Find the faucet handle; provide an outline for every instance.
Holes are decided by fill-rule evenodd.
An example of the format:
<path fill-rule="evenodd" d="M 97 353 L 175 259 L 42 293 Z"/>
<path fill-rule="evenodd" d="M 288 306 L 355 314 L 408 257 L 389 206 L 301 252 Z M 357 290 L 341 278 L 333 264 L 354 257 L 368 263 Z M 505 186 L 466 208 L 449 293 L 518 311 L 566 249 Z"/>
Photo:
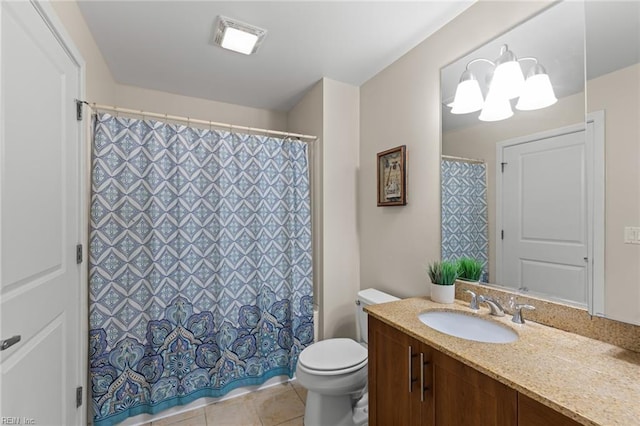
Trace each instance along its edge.
<path fill-rule="evenodd" d="M 525 322 L 523 317 L 522 316 L 522 309 L 531 310 L 535 310 L 535 307 L 531 305 L 525 304 L 516 304 L 514 308 L 512 322 L 519 324 L 524 324 Z"/>
<path fill-rule="evenodd" d="M 471 299 L 469 305 L 470 309 L 474 310 L 478 310 L 479 308 L 478 303 L 478 299 L 477 295 L 473 291 L 466 289 L 465 292 L 471 295 Z"/>

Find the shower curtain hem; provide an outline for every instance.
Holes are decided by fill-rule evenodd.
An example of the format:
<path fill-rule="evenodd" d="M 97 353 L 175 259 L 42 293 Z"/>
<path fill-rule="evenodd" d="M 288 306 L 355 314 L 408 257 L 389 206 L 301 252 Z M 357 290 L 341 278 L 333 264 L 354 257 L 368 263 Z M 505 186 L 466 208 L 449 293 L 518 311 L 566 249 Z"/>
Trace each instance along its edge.
<path fill-rule="evenodd" d="M 220 389 L 200 389 L 188 395 L 175 397 L 161 402 L 157 404 L 145 404 L 131 408 L 98 420 L 94 418 L 93 422 L 94 426 L 110 426 L 123 421 L 128 418 L 142 414 L 156 414 L 167 409 L 188 404 L 204 397 L 219 398 L 240 387 L 261 385 L 271 378 L 284 375 L 293 378 L 295 370 L 285 367 L 272 370 L 259 377 L 251 378 L 243 378 L 230 383 Z"/>

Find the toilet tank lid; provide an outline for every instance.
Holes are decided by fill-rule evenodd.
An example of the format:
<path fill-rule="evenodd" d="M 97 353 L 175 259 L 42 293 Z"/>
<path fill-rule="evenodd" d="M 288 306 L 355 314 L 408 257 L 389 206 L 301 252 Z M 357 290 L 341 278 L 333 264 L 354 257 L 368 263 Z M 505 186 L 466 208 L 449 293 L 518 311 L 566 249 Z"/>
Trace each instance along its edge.
<path fill-rule="evenodd" d="M 366 304 L 370 305 L 395 301 L 400 299 L 394 296 L 388 294 L 376 289 L 372 288 L 368 288 L 358 292 L 358 299 Z"/>

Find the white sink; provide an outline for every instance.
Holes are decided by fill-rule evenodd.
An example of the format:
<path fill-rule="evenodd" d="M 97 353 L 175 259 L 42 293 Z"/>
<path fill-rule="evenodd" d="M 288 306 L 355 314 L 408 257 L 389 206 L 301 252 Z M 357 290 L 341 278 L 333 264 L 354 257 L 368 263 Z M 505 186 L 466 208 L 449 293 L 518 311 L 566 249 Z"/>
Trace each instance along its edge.
<path fill-rule="evenodd" d="M 480 317 L 475 315 L 467 314 L 455 311 L 426 311 L 418 315 L 419 320 L 428 326 L 436 330 L 449 335 L 469 340 L 488 343 L 509 343 L 518 340 L 518 334 L 512 329 L 492 321 Z"/>

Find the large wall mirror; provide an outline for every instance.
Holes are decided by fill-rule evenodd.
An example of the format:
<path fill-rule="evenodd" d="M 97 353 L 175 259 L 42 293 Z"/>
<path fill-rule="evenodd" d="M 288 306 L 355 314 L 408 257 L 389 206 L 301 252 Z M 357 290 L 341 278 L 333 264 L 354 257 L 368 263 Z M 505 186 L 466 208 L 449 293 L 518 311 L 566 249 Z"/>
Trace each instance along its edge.
<path fill-rule="evenodd" d="M 441 70 L 442 126 L 442 259 L 470 257 L 480 260 L 485 266 L 482 281 L 532 295 L 588 308 L 593 313 L 640 324 L 640 290 L 635 293 L 635 307 L 630 303 L 626 313 L 617 314 L 610 304 L 607 268 L 611 268 L 609 252 L 631 248 L 623 243 L 624 226 L 640 226 L 640 176 L 637 170 L 640 157 L 638 69 L 640 16 L 637 2 L 566 2 L 555 4 Z M 612 140 L 609 117 L 617 107 L 625 109 L 626 118 L 618 120 L 628 127 L 620 137 L 627 146 L 618 155 L 635 155 L 634 170 L 619 171 L 610 161 Z M 622 276 L 640 285 L 640 246 L 633 246 L 615 268 L 628 268 Z M 626 206 L 609 193 L 612 186 L 624 182 L 637 194 Z M 519 83 L 508 83 L 506 66 L 514 57 L 522 72 Z M 617 87 L 627 87 L 624 106 L 618 97 L 613 105 L 607 89 L 613 80 Z M 519 88 L 510 94 L 509 84 Z"/>

